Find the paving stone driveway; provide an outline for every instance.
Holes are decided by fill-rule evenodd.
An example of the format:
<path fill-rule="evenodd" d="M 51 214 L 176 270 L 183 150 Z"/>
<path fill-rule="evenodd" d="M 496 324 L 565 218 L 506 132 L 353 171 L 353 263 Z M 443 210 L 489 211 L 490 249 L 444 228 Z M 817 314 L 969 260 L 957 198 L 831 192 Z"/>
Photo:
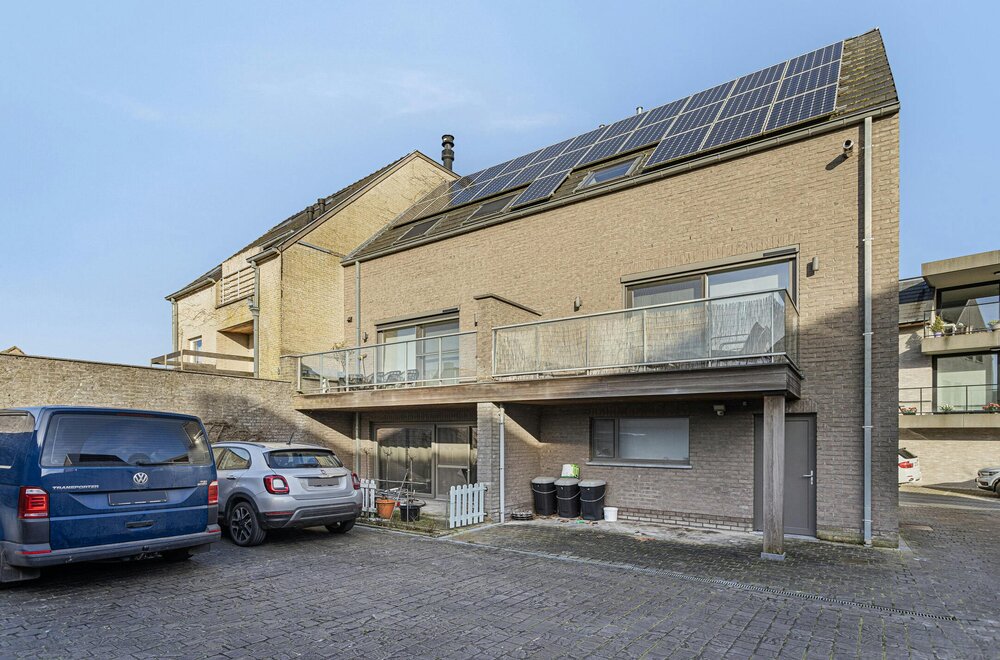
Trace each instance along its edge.
<path fill-rule="evenodd" d="M 40 581 L 0 591 L 0 657 L 198 657 L 220 655 L 231 657 L 527 657 L 915 657 L 996 658 L 1000 640 L 996 598 L 1000 591 L 1000 548 L 995 541 L 999 512 L 911 506 L 901 509 L 911 554 L 793 541 L 784 565 L 754 560 L 754 543 L 704 547 L 611 535 L 598 529 L 558 529 L 526 525 L 487 528 L 443 540 L 358 528 L 342 538 L 311 530 L 276 536 L 260 548 L 240 549 L 227 543 L 182 565 L 154 561 L 54 568 Z M 979 545 L 985 528 L 994 539 L 993 545 Z M 873 608 L 894 607 L 910 613 Z"/>

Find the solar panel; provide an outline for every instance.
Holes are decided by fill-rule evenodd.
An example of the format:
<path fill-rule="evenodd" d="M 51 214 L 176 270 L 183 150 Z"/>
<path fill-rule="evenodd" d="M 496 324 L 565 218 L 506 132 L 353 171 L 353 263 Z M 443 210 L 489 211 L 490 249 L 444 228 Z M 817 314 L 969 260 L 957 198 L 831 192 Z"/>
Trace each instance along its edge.
<path fill-rule="evenodd" d="M 655 167 L 692 154 L 754 137 L 763 133 L 820 117 L 835 110 L 843 46 L 840 42 L 763 69 L 599 128 L 485 169 L 439 187 L 399 216 L 397 223 L 417 221 L 451 208 L 528 186 L 515 199 L 513 206 L 521 206 L 549 198 L 573 169 L 658 144 L 644 167 Z"/>
<path fill-rule="evenodd" d="M 638 126 L 645 127 L 672 118 L 681 112 L 688 98 L 684 98 L 656 108 L 654 108 L 643 115 L 643 120 Z"/>
<path fill-rule="evenodd" d="M 766 127 L 767 131 L 773 130 L 832 112 L 836 104 L 836 93 L 837 85 L 832 85 L 776 103 L 773 108 Z"/>
<path fill-rule="evenodd" d="M 699 149 L 702 142 L 710 127 L 706 125 L 688 132 L 668 137 L 662 140 L 647 161 L 645 167 L 649 167 L 670 161 L 695 152 Z"/>
<path fill-rule="evenodd" d="M 727 100 L 719 116 L 720 120 L 740 114 L 761 107 L 768 106 L 773 102 L 775 94 L 778 88 L 778 83 L 775 82 L 765 86 L 757 88 L 743 94 L 732 96 Z"/>
<path fill-rule="evenodd" d="M 569 175 L 569 170 L 546 176 L 538 179 L 525 189 L 514 201 L 510 208 L 515 208 L 536 202 L 544 200 L 551 196 Z"/>
<path fill-rule="evenodd" d="M 717 103 L 699 108 L 695 110 L 679 115 L 669 130 L 668 135 L 674 135 L 685 132 L 694 128 L 711 123 L 715 118 L 723 104 L 721 101 Z"/>
<path fill-rule="evenodd" d="M 763 107 L 749 112 L 716 122 L 713 126 L 709 135 L 701 149 L 707 149 L 743 139 L 762 132 L 770 107 Z"/>
<path fill-rule="evenodd" d="M 601 141 L 592 147 L 577 165 L 583 165 L 595 162 L 614 155 L 618 153 L 621 147 L 627 139 L 629 135 L 625 134 L 614 137 L 610 139 Z"/>

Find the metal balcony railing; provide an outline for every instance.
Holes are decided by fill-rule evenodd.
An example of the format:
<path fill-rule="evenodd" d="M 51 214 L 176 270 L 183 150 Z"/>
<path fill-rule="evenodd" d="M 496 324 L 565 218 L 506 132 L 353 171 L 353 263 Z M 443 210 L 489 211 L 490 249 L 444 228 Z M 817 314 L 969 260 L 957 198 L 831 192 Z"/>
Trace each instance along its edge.
<path fill-rule="evenodd" d="M 993 412 L 992 407 L 1000 403 L 997 384 L 986 384 L 982 385 L 961 385 L 930 387 L 899 388 L 899 414 L 910 415 Z"/>
<path fill-rule="evenodd" d="M 255 359 L 251 356 L 224 354 L 211 352 L 184 349 L 152 358 L 150 364 L 154 366 L 162 366 L 177 370 L 240 376 L 253 376 L 254 372 L 253 363 Z"/>
<path fill-rule="evenodd" d="M 785 289 L 766 292 L 681 302 L 499 327 L 493 330 L 493 373 L 495 377 L 528 377 L 541 375 L 610 373 L 673 369 L 701 362 L 798 362 L 798 312 Z"/>
<path fill-rule="evenodd" d="M 380 389 L 404 387 L 422 387 L 472 382 L 476 381 L 476 333 L 473 331 L 335 350 L 298 356 L 298 391 L 302 393 L 324 393 L 365 389 Z"/>
<path fill-rule="evenodd" d="M 989 331 L 996 327 L 1000 332 L 1000 297 L 994 297 L 973 300 L 963 305 L 941 307 L 925 313 L 924 336 L 950 335 Z M 936 318 L 941 318 L 942 323 L 939 329 L 934 329 L 933 324 Z"/>

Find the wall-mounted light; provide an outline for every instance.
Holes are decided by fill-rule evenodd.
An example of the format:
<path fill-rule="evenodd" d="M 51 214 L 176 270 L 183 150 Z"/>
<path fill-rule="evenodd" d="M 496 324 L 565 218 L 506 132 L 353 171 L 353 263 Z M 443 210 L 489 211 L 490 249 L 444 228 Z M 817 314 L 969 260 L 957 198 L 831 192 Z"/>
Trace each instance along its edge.
<path fill-rule="evenodd" d="M 573 307 L 574 311 L 578 311 L 581 309 L 582 305 L 582 299 L 578 296 L 574 299 L 573 303 Z"/>
<path fill-rule="evenodd" d="M 362 335 L 362 340 L 363 342 L 367 342 L 368 340 L 368 334 L 367 332 L 363 332 Z"/>
<path fill-rule="evenodd" d="M 807 265 L 807 276 L 811 276 L 818 272 L 819 268 L 819 260 L 818 256 L 814 256 Z"/>
<path fill-rule="evenodd" d="M 842 148 L 843 152 L 843 158 L 848 158 L 852 156 L 854 151 L 855 144 L 853 140 L 848 139 L 844 141 Z"/>
<path fill-rule="evenodd" d="M 346 322 L 350 324 L 353 320 L 353 316 L 347 316 L 346 318 Z"/>
<path fill-rule="evenodd" d="M 714 404 L 713 409 L 718 417 L 724 416 L 727 407 L 723 404 Z"/>

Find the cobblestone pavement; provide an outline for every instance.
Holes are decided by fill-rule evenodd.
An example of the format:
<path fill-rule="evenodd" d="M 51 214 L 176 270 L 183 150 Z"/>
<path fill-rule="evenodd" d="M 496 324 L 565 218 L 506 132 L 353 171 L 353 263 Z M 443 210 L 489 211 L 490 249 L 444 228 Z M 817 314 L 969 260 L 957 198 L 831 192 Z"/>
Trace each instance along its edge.
<path fill-rule="evenodd" d="M 432 539 L 358 527 L 344 537 L 313 530 L 275 535 L 262 547 L 243 550 L 223 541 L 214 551 L 179 565 L 152 560 L 119 564 L 83 565 L 52 569 L 38 581 L 0 590 L 0 656 L 7 657 L 298 657 L 650 657 L 917 657 L 994 658 L 1000 641 L 995 601 L 1000 591 L 1000 545 L 980 545 L 984 529 L 995 530 L 1000 517 L 996 512 L 909 507 L 902 510 L 909 553 L 800 541 L 789 543 L 789 560 L 781 564 L 759 561 L 755 541 L 704 546 L 610 534 L 600 528 L 512 525 L 480 529 L 446 539 Z"/>

